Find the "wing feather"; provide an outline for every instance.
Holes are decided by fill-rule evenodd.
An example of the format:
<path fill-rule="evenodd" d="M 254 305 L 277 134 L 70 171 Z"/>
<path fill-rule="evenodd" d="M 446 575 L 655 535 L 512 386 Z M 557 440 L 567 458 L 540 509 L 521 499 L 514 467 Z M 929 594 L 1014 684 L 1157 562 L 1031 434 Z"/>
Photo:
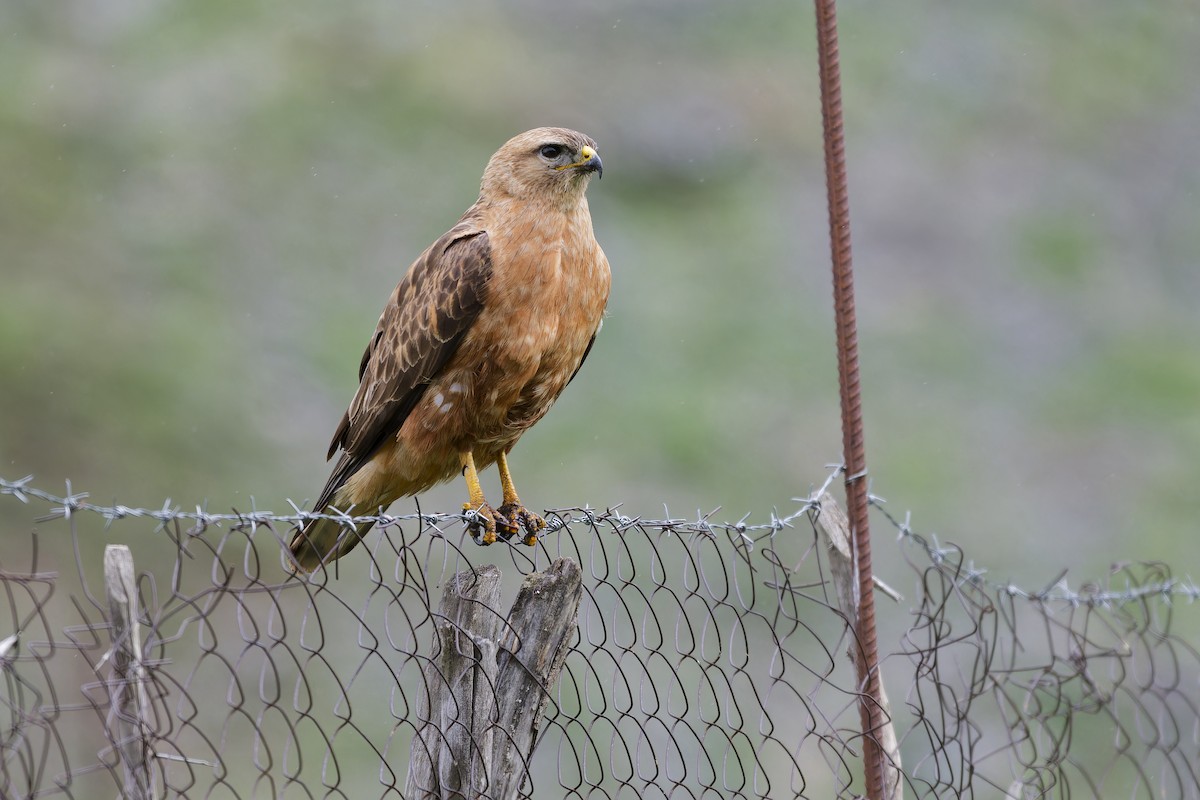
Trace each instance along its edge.
<path fill-rule="evenodd" d="M 492 265 L 488 234 L 469 221 L 463 221 L 444 235 L 419 257 L 391 295 L 360 363 L 358 391 L 333 435 L 328 454 L 330 458 L 340 450 L 344 451 L 314 507 L 319 510 L 329 504 L 340 487 L 371 458 L 388 438 L 395 436 L 432 381 L 452 357 L 484 306 Z"/>

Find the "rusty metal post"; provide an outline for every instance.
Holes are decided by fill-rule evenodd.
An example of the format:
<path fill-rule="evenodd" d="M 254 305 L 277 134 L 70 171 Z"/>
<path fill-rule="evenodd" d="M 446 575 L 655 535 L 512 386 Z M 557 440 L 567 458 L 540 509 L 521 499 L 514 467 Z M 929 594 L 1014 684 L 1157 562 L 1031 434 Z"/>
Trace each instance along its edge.
<path fill-rule="evenodd" d="M 876 635 L 868 516 L 867 473 L 859 378 L 848 197 L 842 113 L 835 0 L 815 0 L 833 277 L 847 505 L 855 552 L 860 607 L 856 630 L 861 721 L 864 743 L 864 766 L 868 798 L 878 800 L 883 797 L 886 767 L 884 753 L 877 740 L 883 719 Z"/>

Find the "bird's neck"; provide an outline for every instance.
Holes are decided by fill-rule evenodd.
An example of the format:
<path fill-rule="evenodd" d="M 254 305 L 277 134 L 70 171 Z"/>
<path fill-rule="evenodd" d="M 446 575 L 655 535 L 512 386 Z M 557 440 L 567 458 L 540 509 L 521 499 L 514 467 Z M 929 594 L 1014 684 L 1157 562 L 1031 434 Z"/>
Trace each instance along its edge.
<path fill-rule="evenodd" d="M 568 219 L 579 217 L 590 218 L 589 209 L 584 193 L 579 191 L 530 196 L 516 196 L 509 194 L 497 194 L 479 198 L 476 205 L 492 214 L 529 216 L 535 218 L 555 219 L 562 222 L 564 217 Z"/>

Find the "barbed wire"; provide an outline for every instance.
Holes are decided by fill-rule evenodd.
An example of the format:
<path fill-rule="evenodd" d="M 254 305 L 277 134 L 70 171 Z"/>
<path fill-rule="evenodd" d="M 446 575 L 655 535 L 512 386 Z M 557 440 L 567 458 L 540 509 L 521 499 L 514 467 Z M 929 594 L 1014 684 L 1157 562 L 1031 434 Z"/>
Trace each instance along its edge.
<path fill-rule="evenodd" d="M 303 510 L 289 499 L 293 512 L 281 514 L 252 507 L 250 511 L 210 512 L 201 504 L 188 511 L 167 499 L 161 507 L 155 509 L 120 505 L 104 506 L 88 502 L 89 492 L 73 493 L 69 481 L 66 494 L 59 495 L 31 486 L 34 476 L 29 475 L 17 480 L 0 479 L 0 495 L 9 495 L 27 504 L 32 497 L 52 505 L 51 513 L 34 518 L 37 523 L 70 518 L 73 513 L 91 513 L 104 519 L 107 527 L 120 519 L 154 519 L 160 526 L 187 521 L 205 527 L 232 523 L 240 525 L 299 525 L 314 519 L 333 519 L 349 526 L 370 522 L 384 528 L 404 522 L 418 522 L 441 534 L 445 525 L 470 523 L 474 512 L 389 514 L 316 513 Z M 993 588 L 1017 598 L 1039 602 L 1060 601 L 1075 605 L 1117 606 L 1155 596 L 1168 601 L 1177 597 L 1193 603 L 1200 599 L 1200 586 L 1189 576 L 1146 585 L 1103 588 L 1093 582 L 1073 591 L 1067 582 L 1065 570 L 1039 589 L 1024 588 L 1010 581 L 998 582 L 987 579 L 988 570 L 965 558 L 959 546 L 940 543 L 935 533 L 927 538 L 913 531 L 910 511 L 901 519 L 889 512 L 886 498 L 870 493 L 869 501 L 897 531 L 897 541 L 909 541 L 924 551 L 934 565 L 966 563 L 955 569 L 962 583 Z M 806 498 L 791 498 L 800 505 L 782 517 L 773 508 L 768 522 L 748 524 L 752 511 L 734 522 L 712 520 L 720 508 L 704 513 L 698 511 L 695 519 L 667 516 L 660 518 L 624 515 L 615 507 L 603 511 L 588 507 L 548 510 L 547 530 L 552 533 L 570 525 L 576 515 L 592 524 L 614 526 L 617 531 L 636 526 L 678 534 L 736 533 L 753 546 L 757 535 L 773 536 L 782 531 L 795 528 L 797 522 L 820 508 L 820 500 L 841 472 L 841 466 L 836 464 L 823 483 Z"/>
<path fill-rule="evenodd" d="M 109 796 L 126 786 L 121 757 L 133 736 L 145 737 L 155 796 L 407 797 L 404 781 L 430 685 L 424 674 L 439 663 L 437 588 L 489 558 L 514 580 L 534 575 L 555 557 L 569 557 L 584 570 L 578 624 L 553 687 L 544 727 L 518 797 L 856 797 L 862 790 L 856 678 L 842 652 L 854 635 L 835 599 L 815 521 L 823 494 L 841 475 L 833 466 L 809 496 L 763 523 L 717 521 L 718 510 L 686 518 L 580 508 L 548 511 L 549 530 L 536 549 L 470 546 L 464 515 L 424 513 L 337 518 L 352 524 L 370 519 L 384 530 L 332 570 L 301 579 L 272 564 L 289 528 L 314 516 L 302 510 L 217 513 L 167 502 L 156 509 L 90 503 L 85 492 L 46 492 L 27 478 L 0 481 L 0 496 L 44 507 L 28 549 L 7 546 L 0 566 L 0 741 L 0 797 Z M 1160 564 L 1119 564 L 1104 578 L 1070 587 L 1065 571 L 1037 589 L 992 579 L 960 546 L 920 533 L 872 494 L 872 507 L 896 530 L 894 558 L 877 542 L 891 582 L 906 563 L 913 579 L 904 604 L 880 607 L 879 638 L 883 682 L 894 698 L 889 717 L 899 739 L 904 791 L 912 797 L 1200 797 L 1200 657 L 1194 639 L 1200 618 L 1174 619 L 1200 596 L 1195 583 Z M 98 586 L 99 549 L 119 527 L 138 561 L 137 614 L 143 633 L 147 713 L 131 720 L 112 700 L 123 681 L 114 672 L 113 616 Z"/>
<path fill-rule="evenodd" d="M 320 513 L 305 511 L 289 499 L 293 513 L 279 514 L 254 508 L 247 512 L 211 513 L 201 505 L 187 511 L 167 500 L 157 509 L 131 507 L 122 505 L 104 506 L 87 502 L 88 492 L 73 493 L 69 484 L 65 495 L 60 496 L 30 486 L 33 475 L 13 481 L 0 478 L 0 495 L 12 495 L 25 504 L 32 497 L 54 505 L 51 513 L 37 518 L 37 523 L 67 517 L 80 512 L 97 514 L 109 523 L 128 518 L 152 518 L 162 525 L 175 522 L 193 522 L 202 526 L 219 525 L 223 523 L 296 525 L 315 519 L 332 519 L 349 526 L 369 522 L 383 527 L 413 520 L 440 530 L 441 525 L 470 522 L 474 512 L 454 513 L 416 513 L 396 515 L 382 514 Z M 816 499 L 830 484 L 838 472 L 833 472 L 812 499 L 798 500 L 803 505 L 782 518 L 773 511 L 769 522 L 748 524 L 749 512 L 739 522 L 712 522 L 711 517 L 720 511 L 719 507 L 706 514 L 698 511 L 695 520 L 668 516 L 664 518 L 630 517 L 613 508 L 601 511 L 589 507 L 549 510 L 548 530 L 554 532 L 570 523 L 560 515 L 567 512 L 576 513 L 596 522 L 624 527 L 638 525 L 679 534 L 710 534 L 717 531 L 734 532 L 753 542 L 753 534 L 773 535 L 788 528 L 818 505 Z"/>
<path fill-rule="evenodd" d="M 999 582 L 987 580 L 988 569 L 974 565 L 974 561 L 966 558 L 961 548 L 953 544 L 942 545 L 935 534 L 926 537 L 914 532 L 911 523 L 911 512 L 906 513 L 903 520 L 891 514 L 886 507 L 887 499 L 871 494 L 870 503 L 896 528 L 898 541 L 910 541 L 923 550 L 933 565 L 952 565 L 962 585 L 971 585 L 991 588 L 1013 597 L 1038 602 L 1062 602 L 1077 606 L 1082 605 L 1108 607 L 1137 602 L 1150 597 L 1157 597 L 1166 601 L 1180 597 L 1192 603 L 1200 599 L 1200 587 L 1189 577 L 1181 579 L 1171 578 L 1158 582 L 1136 586 L 1129 582 L 1120 589 L 1104 588 L 1095 583 L 1087 583 L 1078 590 L 1071 590 L 1067 578 L 1067 569 L 1062 571 L 1052 580 L 1038 589 L 1026 589 L 1010 581 Z"/>

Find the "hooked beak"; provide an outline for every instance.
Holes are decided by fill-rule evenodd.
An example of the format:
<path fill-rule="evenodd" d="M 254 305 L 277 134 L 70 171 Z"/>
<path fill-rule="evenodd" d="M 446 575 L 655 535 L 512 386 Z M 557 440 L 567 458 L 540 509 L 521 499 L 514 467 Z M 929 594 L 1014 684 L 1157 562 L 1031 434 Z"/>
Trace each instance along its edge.
<path fill-rule="evenodd" d="M 571 164 L 558 168 L 561 169 L 577 169 L 583 172 L 595 172 L 599 178 L 602 178 L 603 168 L 602 160 L 592 147 L 585 145 L 580 151 L 579 156 L 579 160 Z"/>

